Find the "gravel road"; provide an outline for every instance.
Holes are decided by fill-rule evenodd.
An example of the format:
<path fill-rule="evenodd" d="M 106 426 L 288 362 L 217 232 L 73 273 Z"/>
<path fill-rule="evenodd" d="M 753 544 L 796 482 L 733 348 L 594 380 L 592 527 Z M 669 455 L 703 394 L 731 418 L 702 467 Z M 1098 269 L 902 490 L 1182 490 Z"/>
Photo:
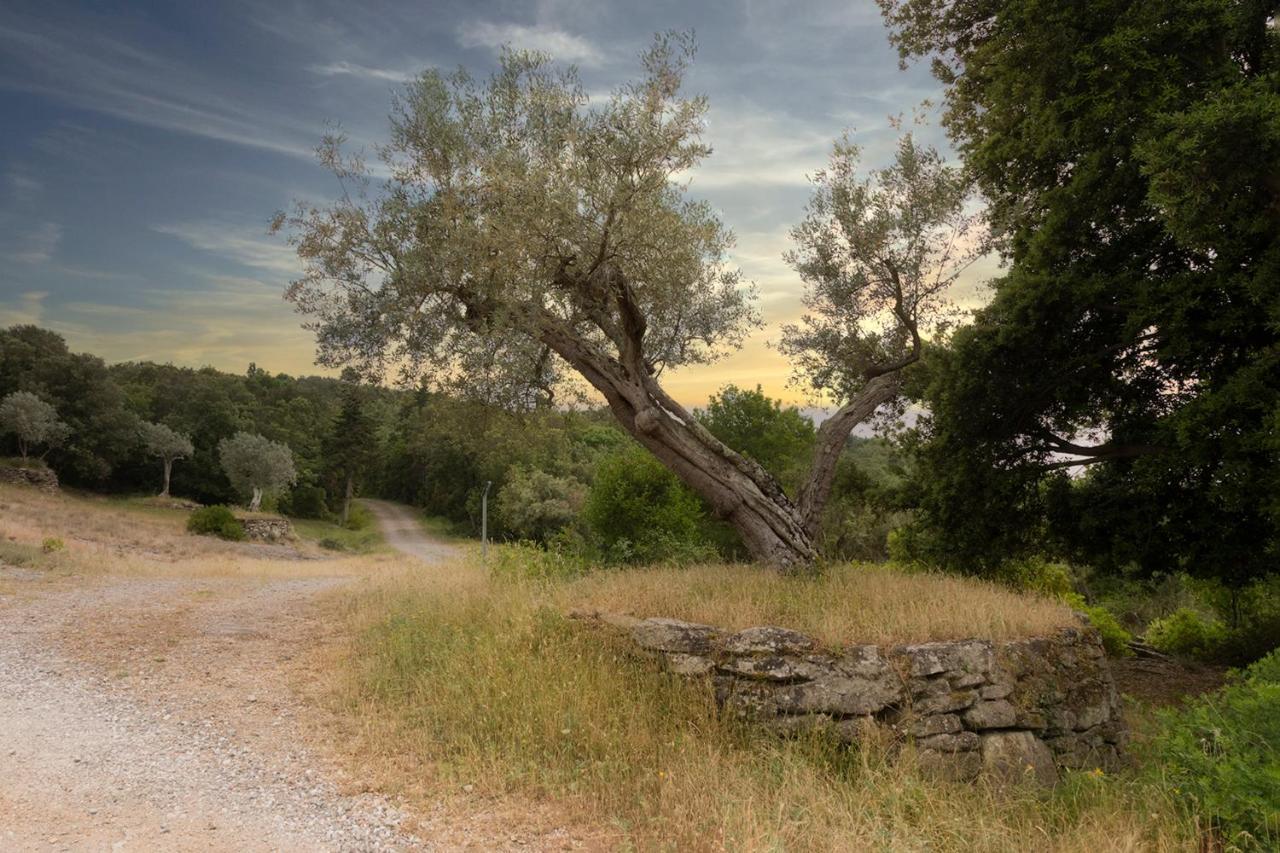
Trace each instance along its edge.
<path fill-rule="evenodd" d="M 579 846 L 552 826 L 517 835 L 521 821 L 482 802 L 461 815 L 456 807 L 412 815 L 403 805 L 381 795 L 314 748 L 315 696 L 307 695 L 326 659 L 314 652 L 341 637 L 317 597 L 352 581 L 352 577 L 158 577 L 53 575 L 0 565 L 0 851 L 51 850 L 152 851 L 263 850 L 542 849 Z M 407 511 L 383 502 L 370 502 L 393 545 L 425 561 L 448 558 L 454 549 L 429 540 Z"/>

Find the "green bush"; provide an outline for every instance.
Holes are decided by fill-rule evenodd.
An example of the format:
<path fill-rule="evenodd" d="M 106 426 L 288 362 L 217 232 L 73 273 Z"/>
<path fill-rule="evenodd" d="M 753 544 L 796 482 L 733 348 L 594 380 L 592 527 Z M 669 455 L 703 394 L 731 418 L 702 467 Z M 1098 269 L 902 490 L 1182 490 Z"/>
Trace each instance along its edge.
<path fill-rule="evenodd" d="M 608 457 L 600 464 L 585 505 L 584 518 L 599 541 L 605 557 L 614 563 L 685 561 L 709 558 L 714 552 L 700 535 L 703 519 L 701 503 L 666 467 L 641 447 L 632 445 Z"/>
<path fill-rule="evenodd" d="M 1207 619 L 1195 610 L 1183 607 L 1166 617 L 1153 621 L 1147 628 L 1145 639 L 1152 646 L 1166 653 L 1203 660 L 1214 660 L 1219 658 L 1228 637 L 1227 629 L 1220 621 Z"/>
<path fill-rule="evenodd" d="M 1064 598 L 1074 607 L 1086 615 L 1093 627 L 1098 630 L 1107 653 L 1113 657 L 1122 657 L 1131 656 L 1133 652 L 1129 645 L 1133 638 L 1132 634 L 1122 626 L 1116 617 L 1107 609 L 1099 605 L 1087 605 L 1081 598 L 1079 604 L 1072 603 L 1072 597 L 1080 598 L 1073 594 Z"/>
<path fill-rule="evenodd" d="M 61 538 L 51 537 L 43 539 L 41 546 L 41 551 L 45 554 L 49 554 L 64 550 L 66 546 Z"/>
<path fill-rule="evenodd" d="M 200 508 L 192 512 L 187 521 L 187 531 L 201 535 L 211 535 L 230 540 L 242 540 L 245 536 L 243 527 L 229 507 L 218 505 Z"/>
<path fill-rule="evenodd" d="M 283 514 L 298 518 L 309 519 L 327 519 L 330 514 L 327 504 L 327 493 L 323 487 L 316 485 L 300 485 L 281 498 L 279 508 Z"/>
<path fill-rule="evenodd" d="M 1174 793 L 1194 813 L 1212 822 L 1228 849 L 1275 850 L 1280 844 L 1280 649 L 1249 667 L 1238 681 L 1182 710 L 1164 712 L 1160 718 L 1161 729 L 1151 745 L 1153 772 L 1161 772 Z"/>

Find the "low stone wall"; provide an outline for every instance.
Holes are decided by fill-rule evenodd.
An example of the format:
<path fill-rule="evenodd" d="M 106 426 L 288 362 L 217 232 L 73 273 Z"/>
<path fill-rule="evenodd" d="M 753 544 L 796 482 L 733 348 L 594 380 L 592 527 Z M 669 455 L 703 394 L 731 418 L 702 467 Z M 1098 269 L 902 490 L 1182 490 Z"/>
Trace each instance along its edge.
<path fill-rule="evenodd" d="M 247 538 L 270 542 L 291 541 L 294 537 L 292 526 L 288 520 L 281 518 L 240 518 L 239 520 L 243 526 Z"/>
<path fill-rule="evenodd" d="M 0 483 L 6 483 L 34 487 L 43 491 L 52 492 L 58 491 L 59 483 L 56 473 L 51 469 L 43 467 L 34 468 L 0 465 Z"/>
<path fill-rule="evenodd" d="M 812 638 L 781 627 L 759 627 L 733 632 L 677 620 L 579 612 L 573 616 L 607 623 L 627 632 L 638 646 L 660 656 L 670 670 L 683 676 L 711 678 L 721 707 L 786 734 L 820 727 L 849 742 L 870 736 L 914 742 L 920 764 L 927 771 L 953 780 L 968 780 L 984 774 L 1003 780 L 1027 778 L 1048 785 L 1056 780 L 1059 768 L 1110 768 L 1117 764 L 1125 736 L 1118 697 L 1097 631 L 1090 628 L 1067 628 L 1052 637 L 997 642 L 973 640 L 895 646 L 853 645 L 838 650 L 822 649 Z"/>

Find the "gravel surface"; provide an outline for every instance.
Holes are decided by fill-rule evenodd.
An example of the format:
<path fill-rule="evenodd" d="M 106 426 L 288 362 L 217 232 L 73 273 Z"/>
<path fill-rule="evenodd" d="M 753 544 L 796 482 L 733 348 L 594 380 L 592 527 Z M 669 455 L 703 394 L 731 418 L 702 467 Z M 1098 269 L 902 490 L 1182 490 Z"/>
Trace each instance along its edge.
<path fill-rule="evenodd" d="M 22 600 L 0 611 L 0 768 L 0 849 L 121 850 L 382 850 L 425 846 L 399 828 L 405 814 L 392 803 L 373 795 L 343 796 L 322 766 L 292 735 L 295 711 L 284 687 L 244 695 L 214 674 L 222 663 L 244 663 L 239 654 L 218 655 L 211 645 L 268 639 L 254 629 L 268 612 L 295 605 L 341 581 L 323 578 L 268 582 L 254 587 L 208 581 L 118 579 L 65 589 L 21 589 L 20 584 L 45 584 L 0 568 L 0 579 L 13 581 Z M 142 672 L 103 672 L 79 659 L 73 637 L 70 653 L 59 651 L 58 637 L 86 616 L 109 609 L 118 617 L 137 604 L 142 620 L 212 586 L 239 604 L 240 621 L 228 622 L 225 597 L 197 627 L 175 668 L 145 643 L 119 649 L 120 662 Z M 205 667 L 190 675 L 207 678 L 214 690 L 184 690 L 180 673 L 195 657 Z M 107 643 L 118 636 L 118 621 L 107 620 Z M 97 649 L 110 662 L 118 651 Z M 158 625 L 158 637 L 168 633 L 167 625 Z"/>
<path fill-rule="evenodd" d="M 378 793 L 324 746 L 325 726 L 316 702 L 342 628 L 316 599 L 355 578 L 323 576 L 324 564 L 316 560 L 305 577 L 184 577 L 180 561 L 166 577 L 61 575 L 0 565 L 0 852 L 33 850 L 152 851 L 308 851 L 581 849 L 584 843 L 534 807 L 465 797 L 415 811 Z M 428 539 L 409 511 L 383 502 L 369 502 L 394 547 L 429 562 L 450 558 L 457 549 Z"/>

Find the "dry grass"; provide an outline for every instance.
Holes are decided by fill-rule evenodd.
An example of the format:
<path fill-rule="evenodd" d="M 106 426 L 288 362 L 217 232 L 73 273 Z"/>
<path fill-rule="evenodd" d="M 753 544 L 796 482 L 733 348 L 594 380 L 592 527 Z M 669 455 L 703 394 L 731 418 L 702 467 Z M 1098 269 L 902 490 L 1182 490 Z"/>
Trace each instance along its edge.
<path fill-rule="evenodd" d="M 1018 593 L 992 583 L 942 574 L 910 573 L 871 564 L 833 566 L 813 578 L 786 578 L 768 570 L 746 565 L 709 565 L 686 568 L 654 568 L 635 571 L 598 572 L 569 584 L 564 593 L 575 606 L 617 613 L 677 618 L 735 630 L 759 625 L 778 625 L 804 632 L 831 646 L 865 643 L 886 644 L 981 637 L 996 640 L 1047 634 L 1078 622 L 1069 609 L 1047 597 Z"/>
<path fill-rule="evenodd" d="M 192 535 L 185 532 L 187 511 L 155 507 L 146 503 L 71 493 L 49 494 L 22 487 L 0 485 L 0 540 L 19 547 L 38 548 L 45 538 L 59 538 L 66 548 L 48 561 L 48 567 L 86 574 L 125 574 L 146 576 L 271 577 L 366 574 L 397 566 L 397 558 L 386 553 L 374 557 L 350 556 L 338 558 L 304 542 L 295 547 L 245 542 L 228 542 L 213 537 Z"/>
<path fill-rule="evenodd" d="M 562 616 L 565 601 L 630 602 L 719 623 L 784 622 L 833 590 L 866 591 L 875 574 L 796 594 L 752 577 L 745 603 L 771 589 L 797 601 L 780 609 L 766 603 L 726 605 L 676 604 L 681 579 L 710 584 L 724 572 L 741 580 L 740 569 L 701 568 L 684 573 L 647 571 L 561 583 L 493 580 L 479 567 L 462 563 L 430 573 L 390 575 L 340 599 L 354 639 L 335 682 L 334 698 L 364 773 L 388 789 L 425 803 L 474 785 L 473 797 L 556 803 L 570 819 L 610 828 L 604 845 L 628 849 L 733 850 L 1177 850 L 1195 848 L 1196 827 L 1181 817 L 1164 793 L 1124 778 L 1077 774 L 1052 793 L 933 783 L 914 772 L 909 756 L 891 757 L 880 749 L 845 751 L 820 738 L 779 741 L 719 715 L 707 685 L 675 679 L 608 634 L 586 630 Z M 936 597 L 920 616 L 898 624 L 942 625 Z M 900 602 L 939 578 L 911 578 L 894 594 Z M 962 584 L 972 602 L 1003 600 L 987 597 Z M 802 626 L 821 634 L 811 616 Z M 1022 630 L 1038 623 L 1006 622 Z"/>

